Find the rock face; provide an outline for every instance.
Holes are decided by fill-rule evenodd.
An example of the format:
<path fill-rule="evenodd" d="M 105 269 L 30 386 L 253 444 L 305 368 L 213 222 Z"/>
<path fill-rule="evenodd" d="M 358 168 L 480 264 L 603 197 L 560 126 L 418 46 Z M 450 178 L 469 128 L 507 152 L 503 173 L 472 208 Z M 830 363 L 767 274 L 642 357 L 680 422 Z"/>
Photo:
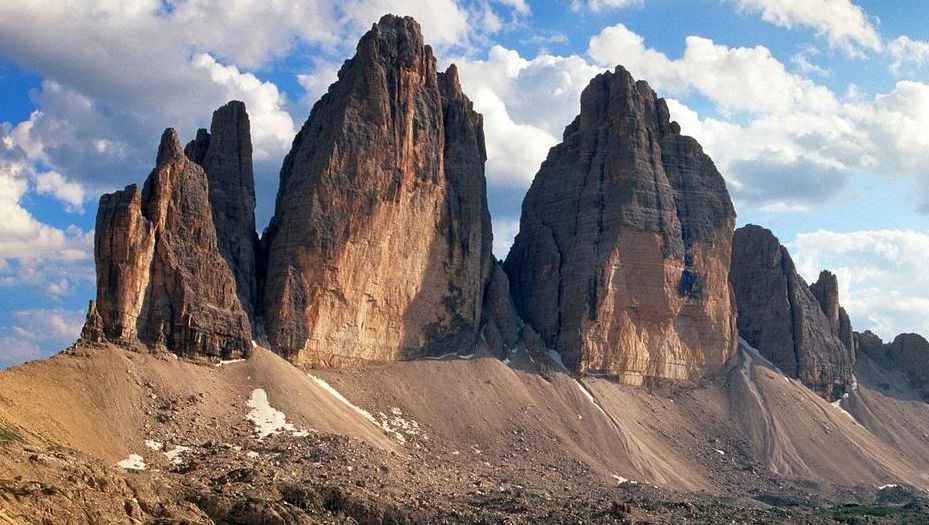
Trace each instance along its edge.
<path fill-rule="evenodd" d="M 106 339 L 114 342 L 162 345 L 177 353 L 194 357 L 213 356 L 228 358 L 246 355 L 250 350 L 251 324 L 238 296 L 235 278 L 219 249 L 220 243 L 211 210 L 207 174 L 182 151 L 174 129 L 167 129 L 162 137 L 155 168 L 140 192 L 135 185 L 101 197 L 96 223 L 94 252 L 97 272 L 96 312 L 102 322 L 98 322 L 95 315 L 88 315 L 89 325 L 101 324 Z M 88 334 L 93 334 L 95 326 L 87 326 Z"/>
<path fill-rule="evenodd" d="M 886 344 L 876 335 L 869 331 L 854 334 L 861 352 L 886 367 L 903 373 L 913 388 L 919 391 L 924 400 L 929 400 L 929 342 L 919 334 L 911 333 L 901 334 L 896 337 L 892 343 Z"/>
<path fill-rule="evenodd" d="M 695 140 L 681 135 L 679 125 L 670 121 L 667 105 L 643 82 L 637 82 L 622 67 L 595 77 L 582 94 L 580 115 L 565 129 L 563 142 L 551 149 L 524 201 L 519 233 L 504 265 L 519 313 L 549 347 L 558 351 L 567 367 L 577 372 L 609 374 L 633 385 L 651 379 L 689 380 L 719 367 L 733 354 L 736 343 L 734 305 L 728 277 L 731 241 L 735 215 L 723 178 Z"/>
<path fill-rule="evenodd" d="M 738 334 L 786 374 L 796 378 L 825 397 L 832 399 L 840 397 L 851 382 L 853 359 L 851 352 L 842 342 L 816 297 L 798 273 L 788 252 L 770 230 L 751 225 L 736 230 L 733 241 L 731 277 L 738 310 Z M 828 291 L 829 287 L 820 284 L 819 291 Z"/>
<path fill-rule="evenodd" d="M 336 364 L 362 360 L 394 360 L 468 348 L 476 342 L 482 314 L 483 291 L 491 272 L 491 228 L 486 202 L 484 168 L 485 153 L 481 119 L 459 88 L 456 69 L 438 74 L 431 49 L 424 44 L 418 24 L 410 18 L 385 16 L 359 42 L 356 56 L 343 65 L 338 80 L 313 108 L 284 162 L 274 216 L 261 245 L 267 256 L 263 303 L 266 332 L 273 349 L 298 364 Z"/>
<path fill-rule="evenodd" d="M 846 311 L 839 303 L 837 277 L 832 273 L 823 269 L 817 281 L 810 286 L 810 290 L 819 303 L 829 322 L 833 332 L 845 346 L 854 363 L 856 353 L 856 343 L 850 319 Z"/>
<path fill-rule="evenodd" d="M 250 318 L 254 319 L 254 306 L 258 301 L 256 258 L 258 243 L 254 213 L 256 204 L 249 119 L 243 102 L 231 101 L 214 112 L 209 133 L 204 128 L 198 131 L 196 139 L 188 144 L 185 149 L 188 158 L 200 165 L 207 173 L 210 206 L 219 244 L 219 249 L 234 276 L 240 301 Z"/>

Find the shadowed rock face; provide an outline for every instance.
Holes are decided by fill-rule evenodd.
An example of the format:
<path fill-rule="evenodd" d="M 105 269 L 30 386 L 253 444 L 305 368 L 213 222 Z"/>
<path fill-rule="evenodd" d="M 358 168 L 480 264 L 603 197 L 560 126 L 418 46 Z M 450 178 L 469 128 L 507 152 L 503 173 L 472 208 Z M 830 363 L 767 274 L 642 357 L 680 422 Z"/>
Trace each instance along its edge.
<path fill-rule="evenodd" d="M 385 16 L 359 42 L 356 56 L 343 65 L 338 80 L 314 107 L 284 161 L 274 217 L 261 243 L 267 257 L 263 302 L 265 326 L 272 348 L 297 364 L 319 362 L 333 364 L 362 360 L 393 360 L 468 348 L 476 342 L 481 317 L 483 290 L 490 274 L 492 260 L 490 219 L 486 204 L 482 121 L 460 89 L 455 68 L 439 74 L 430 48 L 424 44 L 418 24 L 410 18 Z"/>
<path fill-rule="evenodd" d="M 210 206 L 207 174 L 183 152 L 173 129 L 167 129 L 162 138 L 155 167 L 140 193 L 136 186 L 101 197 L 95 231 L 95 258 L 97 273 L 97 300 L 88 317 L 88 337 L 101 329 L 106 339 L 114 342 L 160 344 L 177 353 L 192 356 L 214 356 L 226 358 L 246 355 L 250 349 L 251 324 L 238 296 L 235 279 L 218 247 L 220 243 Z"/>
<path fill-rule="evenodd" d="M 198 131 L 196 139 L 186 146 L 185 152 L 189 159 L 200 165 L 206 171 L 209 188 L 209 202 L 221 252 L 235 278 L 239 298 L 250 318 L 254 319 L 254 307 L 258 300 L 256 273 L 256 259 L 258 240 L 255 223 L 255 193 L 249 120 L 244 103 L 237 101 L 232 101 L 214 111 L 209 133 L 204 128 Z"/>
<path fill-rule="evenodd" d="M 798 273 L 788 252 L 770 231 L 759 226 L 749 225 L 737 230 L 733 239 L 731 276 L 738 309 L 738 334 L 786 374 L 797 379 L 829 399 L 840 397 L 851 382 L 854 360 L 850 350 L 843 344 L 813 293 Z M 821 285 L 820 291 L 828 288 Z"/>
<path fill-rule="evenodd" d="M 831 327 L 833 332 L 845 346 L 854 363 L 856 355 L 856 343 L 849 316 L 846 311 L 839 303 L 838 290 L 838 284 L 836 276 L 827 270 L 823 270 L 817 281 L 810 286 L 810 290 L 821 306 Z"/>
<path fill-rule="evenodd" d="M 910 382 L 911 386 L 919 391 L 925 400 L 929 400 L 929 342 L 923 336 L 913 333 L 899 334 L 892 343 L 885 344 L 880 337 L 869 331 L 854 334 L 859 350 L 885 367 L 902 372 Z"/>
<path fill-rule="evenodd" d="M 574 371 L 613 374 L 625 382 L 638 383 L 650 378 L 688 380 L 721 366 L 733 352 L 736 343 L 734 305 L 728 277 L 731 241 L 735 215 L 723 178 L 695 140 L 681 135 L 678 125 L 670 121 L 667 105 L 643 82 L 636 82 L 626 70 L 619 68 L 595 77 L 582 94 L 580 115 L 565 129 L 563 142 L 552 148 L 524 200 L 519 233 L 504 265 L 519 313 L 549 347 L 558 350 L 565 364 Z"/>

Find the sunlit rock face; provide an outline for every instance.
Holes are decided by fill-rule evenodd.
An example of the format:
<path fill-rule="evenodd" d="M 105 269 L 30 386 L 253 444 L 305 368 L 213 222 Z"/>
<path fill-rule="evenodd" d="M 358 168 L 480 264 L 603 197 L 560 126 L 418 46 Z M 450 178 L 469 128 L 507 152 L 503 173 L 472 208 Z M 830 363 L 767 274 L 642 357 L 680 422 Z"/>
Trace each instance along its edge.
<path fill-rule="evenodd" d="M 396 360 L 449 351 L 471 350 L 478 340 L 484 289 L 492 268 L 490 216 L 487 209 L 484 170 L 485 152 L 482 120 L 461 91 L 455 66 L 441 74 L 416 22 L 410 18 L 384 16 L 358 43 L 356 56 L 343 65 L 337 81 L 313 108 L 284 162 L 274 217 L 261 243 L 267 263 L 263 278 L 262 306 L 265 327 L 272 349 L 298 364 L 340 364 L 370 360 Z"/>
<path fill-rule="evenodd" d="M 735 213 L 723 179 L 695 139 L 681 135 L 679 125 L 670 121 L 667 105 L 645 82 L 637 81 L 622 67 L 595 77 L 582 93 L 580 115 L 565 129 L 563 142 L 553 148 L 536 176 L 523 203 L 520 231 L 504 264 L 519 314 L 541 337 L 547 346 L 558 351 L 566 365 L 577 372 L 611 375 L 632 384 L 653 380 L 691 380 L 721 367 L 734 352 L 736 340 L 734 303 L 728 276 Z"/>

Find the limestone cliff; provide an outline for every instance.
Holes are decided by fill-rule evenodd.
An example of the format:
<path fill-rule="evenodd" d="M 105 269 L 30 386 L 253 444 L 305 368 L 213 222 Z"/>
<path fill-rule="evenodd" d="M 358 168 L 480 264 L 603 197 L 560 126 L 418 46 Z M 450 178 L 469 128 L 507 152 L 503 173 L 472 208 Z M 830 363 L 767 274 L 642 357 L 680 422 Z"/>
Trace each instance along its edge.
<path fill-rule="evenodd" d="M 266 331 L 273 349 L 298 364 L 338 364 L 364 360 L 390 360 L 417 357 L 434 352 L 469 351 L 478 339 L 484 290 L 492 267 L 490 218 L 487 210 L 484 171 L 485 152 L 481 118 L 461 91 L 455 69 L 439 74 L 430 47 L 424 44 L 419 26 L 412 18 L 384 16 L 358 43 L 356 56 L 343 64 L 336 81 L 316 104 L 283 163 L 274 217 L 261 243 L 267 259 L 262 302 Z"/>
<path fill-rule="evenodd" d="M 524 201 L 519 233 L 505 263 L 518 312 L 550 348 L 557 349 L 567 367 L 582 373 L 610 374 L 630 384 L 662 379 L 689 380 L 722 366 L 732 354 L 736 343 L 734 305 L 728 277 L 731 242 L 735 213 L 722 177 L 695 139 L 681 135 L 678 125 L 670 121 L 668 107 L 645 82 L 637 81 L 622 67 L 595 77 L 582 94 L 580 115 L 565 129 L 563 141 L 552 149 L 535 178 Z"/>
<path fill-rule="evenodd" d="M 235 278 L 240 301 L 250 318 L 254 318 L 254 306 L 258 301 L 256 258 L 258 243 L 255 221 L 255 208 L 256 204 L 249 119 L 244 102 L 232 101 L 214 111 L 209 133 L 204 128 L 198 131 L 196 139 L 188 144 L 185 149 L 187 156 L 202 167 L 207 175 L 211 213 L 216 229 L 220 252 L 226 261 Z"/>
<path fill-rule="evenodd" d="M 88 316 L 87 337 L 99 339 L 101 329 L 106 340 L 127 344 L 162 345 L 176 353 L 194 357 L 236 357 L 246 355 L 250 350 L 251 324 L 237 294 L 236 281 L 219 248 L 220 244 L 210 205 L 207 173 L 182 152 L 174 129 L 167 129 L 162 137 L 155 168 L 149 176 L 141 193 L 135 185 L 101 197 L 96 223 L 94 252 L 97 272 L 97 299 Z"/>
<path fill-rule="evenodd" d="M 786 374 L 799 379 L 806 385 L 831 400 L 840 397 L 851 383 L 854 359 L 850 349 L 846 348 L 816 297 L 798 273 L 787 250 L 769 230 L 751 224 L 737 230 L 733 239 L 731 277 L 738 307 L 738 334 Z"/>

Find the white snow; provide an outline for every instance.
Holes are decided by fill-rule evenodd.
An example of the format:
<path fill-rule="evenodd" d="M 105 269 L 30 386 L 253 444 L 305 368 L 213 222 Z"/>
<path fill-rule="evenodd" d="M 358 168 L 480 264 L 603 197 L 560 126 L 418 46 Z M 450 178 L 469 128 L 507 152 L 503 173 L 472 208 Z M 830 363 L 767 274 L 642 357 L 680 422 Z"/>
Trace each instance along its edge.
<path fill-rule="evenodd" d="M 723 450 L 718 449 L 714 449 L 716 450 L 714 451 L 723 456 L 727 455 L 726 454 Z"/>
<path fill-rule="evenodd" d="M 878 487 L 877 486 L 878 490 L 883 490 L 891 488 L 895 488 L 899 486 L 896 484 L 886 484 L 884 485 Z"/>
<path fill-rule="evenodd" d="M 403 413 L 401 409 L 397 407 L 390 407 L 391 417 L 383 413 L 378 413 L 377 423 L 387 434 L 392 435 L 400 444 L 405 444 L 408 437 L 416 436 L 420 434 L 420 428 L 418 423 L 414 420 L 408 420 L 403 417 Z"/>
<path fill-rule="evenodd" d="M 191 450 L 190 447 L 176 445 L 173 450 L 164 452 L 164 454 L 167 458 L 171 464 L 178 465 L 184 462 L 180 456 L 182 454 Z"/>
<path fill-rule="evenodd" d="M 508 358 L 504 358 L 502 362 L 503 364 L 509 366 L 510 364 L 510 359 Z"/>
<path fill-rule="evenodd" d="M 616 474 L 612 474 L 612 477 L 618 481 L 616 482 L 620 485 L 628 483 L 634 485 L 639 483 Z"/>
<path fill-rule="evenodd" d="M 751 367 L 753 359 L 752 352 L 748 351 L 752 348 L 744 341 L 740 337 L 740 347 L 743 358 L 742 366 L 740 372 L 743 376 L 749 389 L 760 407 L 764 408 L 764 403 L 751 374 Z"/>
<path fill-rule="evenodd" d="M 158 451 L 162 449 L 163 448 L 163 444 L 157 441 L 149 439 L 148 439 L 144 441 L 147 448 L 154 451 Z"/>
<path fill-rule="evenodd" d="M 854 421 L 856 421 L 854 417 L 846 410 L 841 406 L 841 402 L 846 399 L 850 396 L 846 393 L 840 398 L 830 404 L 834 407 L 839 410 L 848 417 Z"/>
<path fill-rule="evenodd" d="M 379 424 L 371 414 L 365 410 L 353 404 L 338 391 L 322 379 L 316 377 L 311 374 L 307 374 L 310 379 L 311 379 L 332 396 L 339 401 L 375 425 L 380 426 Z"/>
<path fill-rule="evenodd" d="M 247 360 L 245 359 L 234 359 L 232 360 L 222 360 L 218 363 L 215 365 L 218 369 L 219 368 L 223 366 L 236 363 L 244 362 Z"/>
<path fill-rule="evenodd" d="M 474 354 L 461 355 L 454 352 L 450 352 L 452 353 L 448 353 L 438 356 L 427 356 L 427 359 L 434 360 L 443 360 L 449 358 L 456 357 L 460 359 L 468 360 L 474 357 Z"/>
<path fill-rule="evenodd" d="M 295 437 L 300 438 L 309 436 L 310 432 L 303 430 L 299 431 L 296 431 L 292 432 L 292 436 Z"/>
<path fill-rule="evenodd" d="M 246 405 L 252 409 L 245 418 L 255 424 L 255 431 L 260 441 L 271 434 L 278 434 L 282 431 L 295 431 L 294 425 L 287 423 L 286 415 L 270 406 L 266 392 L 262 389 L 255 389 Z"/>
<path fill-rule="evenodd" d="M 135 454 L 129 454 L 128 458 L 117 463 L 117 467 L 118 466 L 124 469 L 131 470 L 145 470 L 146 466 L 143 459 L 141 455 Z"/>
<path fill-rule="evenodd" d="M 251 340 L 252 347 L 254 348 L 258 348 L 258 346 L 259 346 L 255 340 Z"/>

